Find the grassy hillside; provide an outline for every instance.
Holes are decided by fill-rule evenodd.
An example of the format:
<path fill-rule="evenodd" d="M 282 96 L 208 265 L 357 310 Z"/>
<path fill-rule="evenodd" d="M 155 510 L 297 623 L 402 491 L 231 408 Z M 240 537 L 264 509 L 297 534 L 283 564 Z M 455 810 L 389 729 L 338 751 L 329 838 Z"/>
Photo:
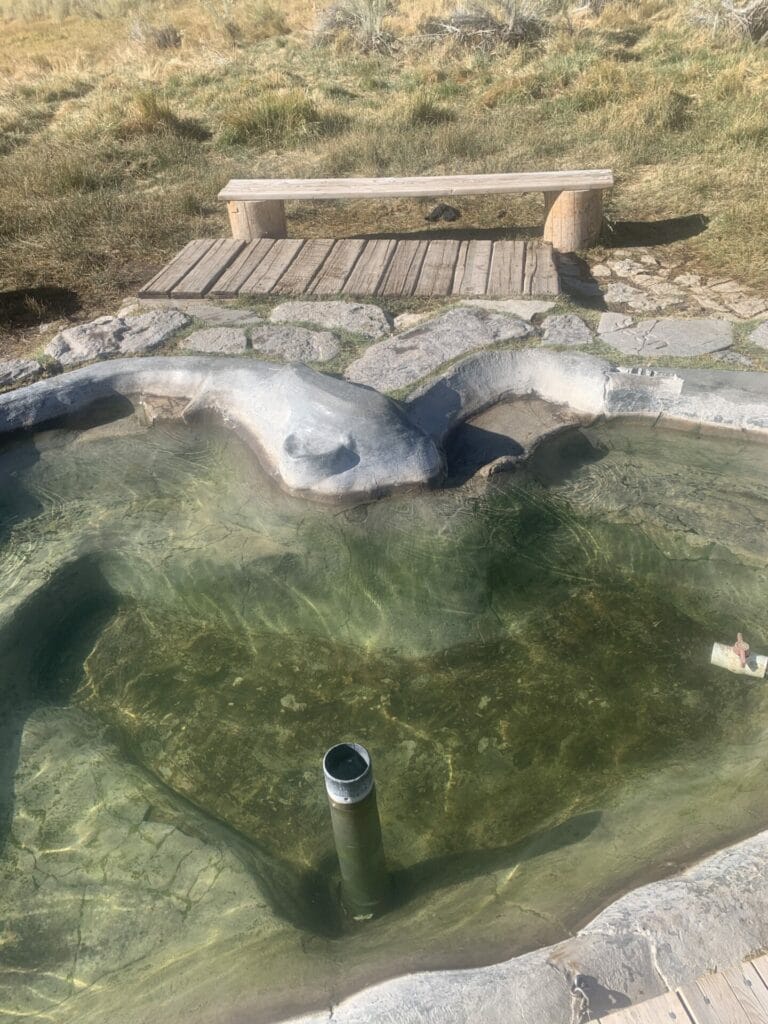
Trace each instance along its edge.
<path fill-rule="evenodd" d="M 456 4 L 419 0 L 404 13 L 380 0 L 340 0 L 333 15 L 314 10 L 305 0 L 230 0 L 142 6 L 119 0 L 0 0 L 2 47 L 0 54 L 0 291 L 35 286 L 71 288 L 88 310 L 109 309 L 190 237 L 230 233 L 216 191 L 231 176 L 390 174 L 613 167 L 619 179 L 606 211 L 615 223 L 703 215 L 710 219 L 707 231 L 667 243 L 696 270 L 721 274 L 768 291 L 768 195 L 764 188 L 768 134 L 768 53 L 730 20 L 710 16 L 728 4 L 708 0 L 708 24 L 695 20 L 688 0 L 596 0 L 578 11 L 560 0 L 529 0 L 524 4 L 484 2 L 484 18 L 471 23 L 450 17 Z M 400 201 L 304 204 L 289 211 L 291 233 L 314 235 L 420 229 L 426 203 Z M 542 197 L 463 199 L 464 225 L 507 227 L 512 234 L 540 229 Z"/>

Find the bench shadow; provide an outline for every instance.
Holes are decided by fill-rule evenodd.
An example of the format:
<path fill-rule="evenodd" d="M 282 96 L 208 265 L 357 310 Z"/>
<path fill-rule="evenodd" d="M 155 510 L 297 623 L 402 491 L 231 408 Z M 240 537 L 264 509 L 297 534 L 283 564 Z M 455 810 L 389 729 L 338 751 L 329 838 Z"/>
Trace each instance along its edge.
<path fill-rule="evenodd" d="M 607 310 L 608 306 L 605 300 L 602 287 L 592 274 L 588 261 L 573 253 L 565 254 L 555 252 L 555 261 L 562 294 L 568 297 L 577 304 L 590 309 L 601 311 Z"/>
<path fill-rule="evenodd" d="M 489 228 L 465 227 L 427 227 L 415 229 L 411 231 L 388 231 L 360 234 L 353 237 L 372 239 L 382 238 L 400 240 L 523 240 L 534 239 L 541 236 L 541 227 L 516 226 L 512 227 L 508 226 Z"/>
<path fill-rule="evenodd" d="M 619 221 L 605 228 L 605 243 L 608 248 L 627 248 L 661 245 L 693 238 L 707 230 L 709 223 L 709 217 L 701 213 L 653 221 Z"/>

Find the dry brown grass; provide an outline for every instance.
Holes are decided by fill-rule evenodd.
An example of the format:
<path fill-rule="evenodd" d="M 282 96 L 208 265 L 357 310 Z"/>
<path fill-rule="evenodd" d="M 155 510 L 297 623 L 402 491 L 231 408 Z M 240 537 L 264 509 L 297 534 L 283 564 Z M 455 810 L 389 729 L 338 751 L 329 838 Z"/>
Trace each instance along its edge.
<path fill-rule="evenodd" d="M 547 34 L 534 43 L 476 49 L 447 38 L 426 39 L 417 29 L 426 17 L 450 14 L 456 3 L 426 0 L 388 13 L 384 24 L 396 43 L 386 52 L 314 45 L 315 10 L 303 0 L 272 4 L 248 0 L 213 0 L 206 6 L 178 3 L 163 9 L 162 21 L 177 28 L 182 45 L 160 49 L 130 37 L 137 16 L 160 26 L 148 7 L 110 16 L 112 0 L 104 0 L 106 16 L 7 22 L 0 59 L 0 290 L 51 284 L 76 289 L 88 310 L 109 309 L 190 237 L 228 233 L 225 213 L 214 197 L 229 176 L 400 174 L 613 166 L 620 182 L 608 202 L 612 220 L 655 221 L 704 213 L 709 229 L 694 237 L 668 240 L 672 255 L 702 272 L 738 278 L 768 292 L 768 200 L 761 187 L 768 130 L 768 54 L 763 47 L 694 27 L 689 12 L 670 0 L 611 1 L 598 16 L 586 10 L 551 16 Z M 290 209 L 294 233 L 345 234 L 419 229 L 424 204 L 404 202 L 304 204 Z M 465 200 L 463 224 L 533 232 L 541 222 L 541 196 Z"/>

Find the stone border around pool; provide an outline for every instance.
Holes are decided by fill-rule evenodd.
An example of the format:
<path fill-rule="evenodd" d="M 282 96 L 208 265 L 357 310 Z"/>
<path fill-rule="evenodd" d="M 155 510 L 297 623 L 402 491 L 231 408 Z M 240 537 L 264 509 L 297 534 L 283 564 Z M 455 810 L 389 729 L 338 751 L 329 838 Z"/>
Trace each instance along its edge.
<path fill-rule="evenodd" d="M 764 949 L 768 941 L 768 832 L 764 832 L 703 860 L 677 876 L 635 889 L 607 907 L 576 935 L 564 941 L 488 967 L 420 973 L 398 977 L 363 990 L 329 1009 L 293 1018 L 291 1024 L 321 1024 L 332 1019 L 335 1024 L 435 1024 L 481 1021 L 485 1024 L 522 1024 L 533 1021 L 555 1024 L 584 1020 L 573 1014 L 571 987 L 578 974 L 590 999 L 591 1019 L 601 1018 L 620 1007 L 654 997 L 706 973 L 732 966 Z"/>
<path fill-rule="evenodd" d="M 503 400 L 524 395 L 534 395 L 553 403 L 567 405 L 577 413 L 608 417 L 635 416 L 690 425 L 768 434 L 768 375 L 757 372 L 687 369 L 671 370 L 616 366 L 608 361 L 582 353 L 560 353 L 539 349 L 487 351 L 468 357 L 409 395 L 406 405 L 410 418 L 441 446 L 459 423 Z"/>
<path fill-rule="evenodd" d="M 452 431 L 466 419 L 502 400 L 531 394 L 589 416 L 634 416 L 721 430 L 727 429 L 761 435 L 768 433 L 768 376 L 762 373 L 709 370 L 655 370 L 617 367 L 605 360 L 582 353 L 525 349 L 485 351 L 469 356 L 411 394 L 401 405 L 371 388 L 314 371 L 300 363 L 281 365 L 254 360 L 209 356 L 111 360 L 62 374 L 0 395 L 0 433 L 38 428 L 112 398 L 173 400 L 181 405 L 175 415 L 187 420 L 206 413 L 215 414 L 247 440 L 266 469 L 288 492 L 317 500 L 372 499 L 398 490 L 439 484 L 444 472 L 443 446 Z"/>
<path fill-rule="evenodd" d="M 435 443 L 411 422 L 399 406 L 373 389 L 358 387 L 295 363 L 284 366 L 254 360 L 219 357 L 157 357 L 149 359 L 119 359 L 98 363 L 0 395 L 0 434 L 37 428 L 86 411 L 98 403 L 123 398 L 152 405 L 160 401 L 162 417 L 188 420 L 211 413 L 237 432 L 252 447 L 263 466 L 287 492 L 320 500 L 374 498 L 406 487 L 423 486 L 440 478 L 443 462 Z M 170 400 L 174 408 L 161 407 Z"/>

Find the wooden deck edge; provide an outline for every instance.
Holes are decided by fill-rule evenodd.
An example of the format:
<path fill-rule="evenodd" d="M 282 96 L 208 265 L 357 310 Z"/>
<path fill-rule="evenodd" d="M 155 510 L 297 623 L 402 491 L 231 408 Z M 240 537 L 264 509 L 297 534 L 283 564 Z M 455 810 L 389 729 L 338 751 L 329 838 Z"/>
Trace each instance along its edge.
<path fill-rule="evenodd" d="M 186 245 L 138 291 L 139 298 L 185 299 L 239 297 L 338 297 L 343 299 L 480 298 L 556 297 L 561 291 L 553 247 L 543 240 L 407 238 L 265 239 L 248 243 L 230 239 L 196 239 Z"/>

